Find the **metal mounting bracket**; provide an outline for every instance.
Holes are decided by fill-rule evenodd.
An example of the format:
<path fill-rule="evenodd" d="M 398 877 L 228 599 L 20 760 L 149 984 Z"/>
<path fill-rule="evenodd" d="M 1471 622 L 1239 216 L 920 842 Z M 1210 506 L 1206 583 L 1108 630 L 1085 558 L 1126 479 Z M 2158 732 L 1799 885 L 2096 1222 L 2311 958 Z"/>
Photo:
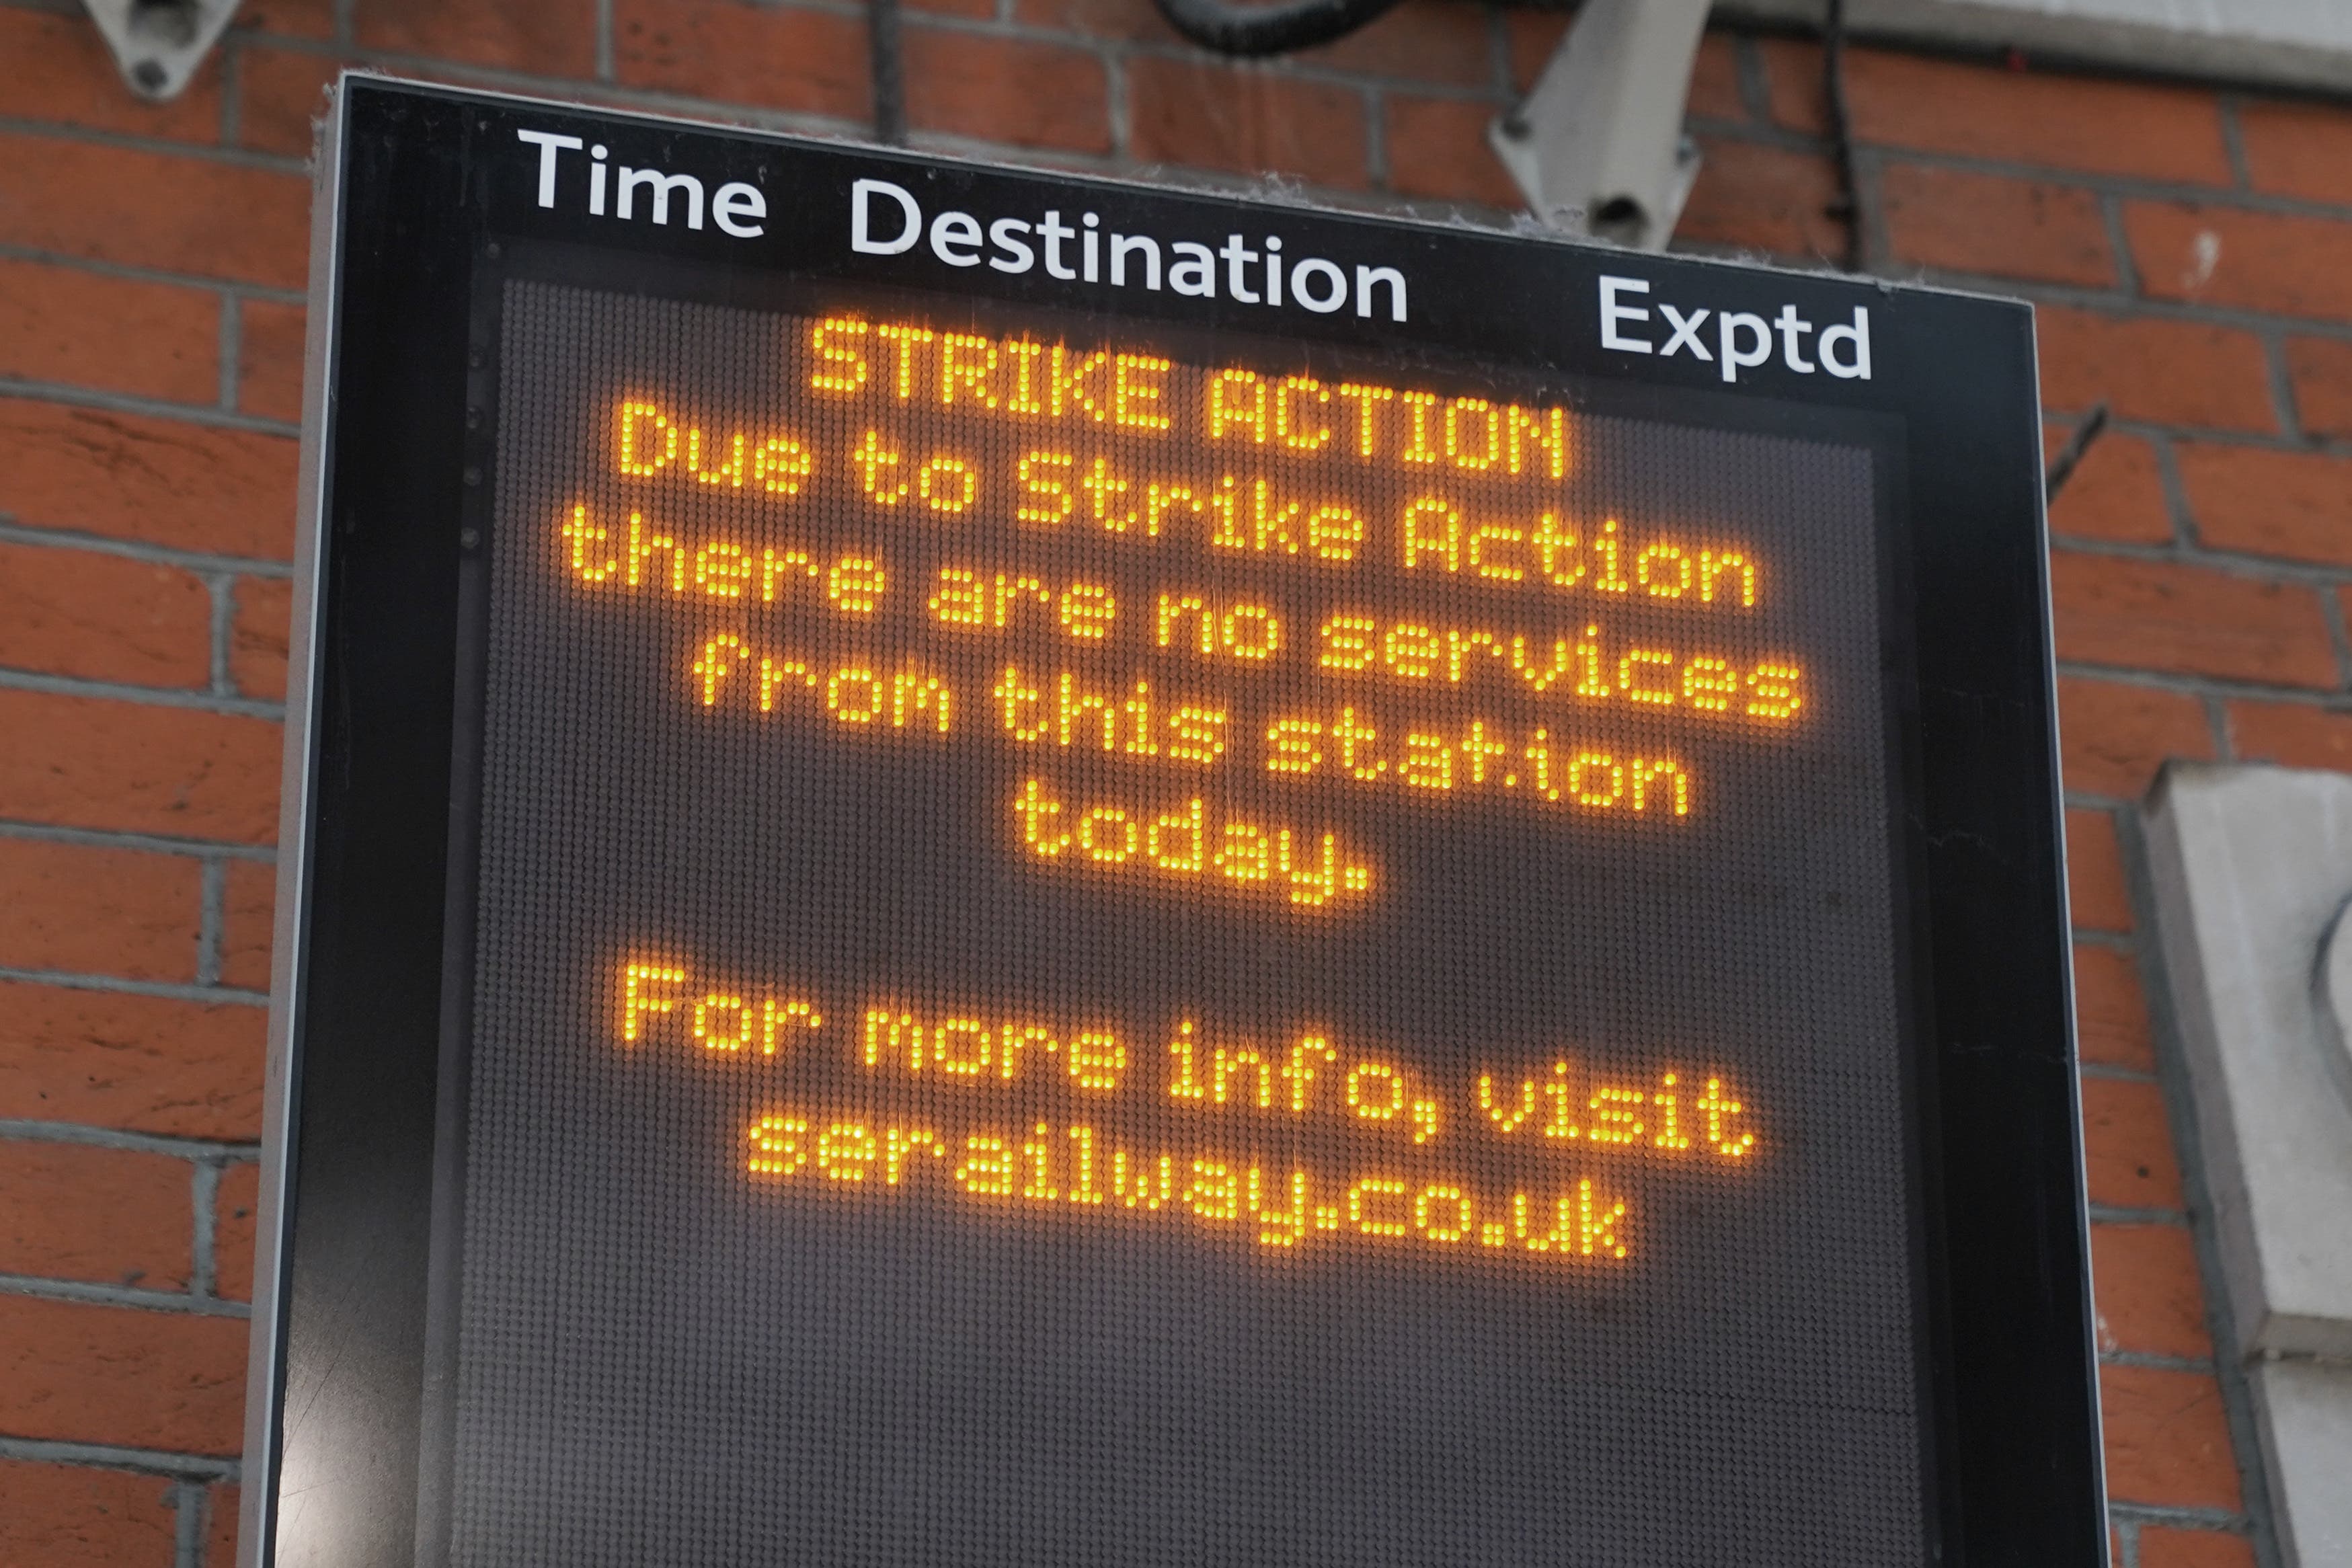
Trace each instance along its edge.
<path fill-rule="evenodd" d="M 141 97 L 160 102 L 180 95 L 237 10 L 238 0 L 82 0 L 84 6 L 115 58 L 126 83 Z"/>
<path fill-rule="evenodd" d="M 1488 141 L 1538 219 L 1548 226 L 1648 251 L 1664 248 L 1696 178 L 1701 155 L 1681 129 L 1692 70 L 1709 9 L 1708 0 L 1587 0 L 1527 98 L 1491 125 Z"/>

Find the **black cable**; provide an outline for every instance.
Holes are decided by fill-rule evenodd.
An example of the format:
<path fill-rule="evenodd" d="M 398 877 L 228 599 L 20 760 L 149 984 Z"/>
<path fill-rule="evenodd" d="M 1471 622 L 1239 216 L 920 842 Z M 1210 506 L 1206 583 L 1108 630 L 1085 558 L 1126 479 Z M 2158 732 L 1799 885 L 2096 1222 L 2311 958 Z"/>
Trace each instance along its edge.
<path fill-rule="evenodd" d="M 898 0 L 868 0 L 870 69 L 876 140 L 889 146 L 906 143 L 906 121 L 900 24 Z"/>
<path fill-rule="evenodd" d="M 1398 0 L 1296 0 L 1278 5 L 1235 5 L 1222 0 L 1154 0 L 1161 15 L 1180 34 L 1201 47 L 1226 56 L 1256 57 L 1283 53 L 1332 41 L 1366 25 L 1391 10 Z"/>
<path fill-rule="evenodd" d="M 1824 93 L 1839 189 L 1829 214 L 1845 225 L 1845 244 L 1839 264 L 1843 271 L 1864 271 L 1866 259 L 1865 231 L 1843 68 L 1846 37 L 1845 0 L 1829 0 L 1822 34 Z"/>
<path fill-rule="evenodd" d="M 2054 500 L 2084 457 L 2106 426 L 2109 417 L 2109 405 L 2103 401 L 2096 404 L 2051 463 L 2045 474 L 2045 506 Z"/>

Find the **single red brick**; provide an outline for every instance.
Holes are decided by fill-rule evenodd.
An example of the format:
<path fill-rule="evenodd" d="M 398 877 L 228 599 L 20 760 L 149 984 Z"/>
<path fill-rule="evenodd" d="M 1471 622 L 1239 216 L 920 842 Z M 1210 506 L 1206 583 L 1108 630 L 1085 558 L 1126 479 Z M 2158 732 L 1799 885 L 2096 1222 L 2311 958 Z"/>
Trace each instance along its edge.
<path fill-rule="evenodd" d="M 236 396 L 241 411 L 293 423 L 300 420 L 307 319 L 301 307 L 250 300 L 239 302 L 239 359 Z"/>
<path fill-rule="evenodd" d="M 1068 31 L 1093 42 L 1146 42 L 1191 48 L 1165 21 L 1151 0 L 1014 0 L 1014 19 L 1031 26 Z"/>
<path fill-rule="evenodd" d="M 2105 1352 L 2123 1352 L 2190 1358 L 2210 1357 L 2211 1347 L 2207 1327 L 2203 1289 L 2190 1232 L 2185 1226 L 2098 1224 L 2091 1231 L 2099 1348 Z"/>
<path fill-rule="evenodd" d="M 327 89 L 348 61 L 334 55 L 248 45 L 238 53 L 238 143 L 250 149 L 304 158 L 313 151 L 316 126 L 328 111 Z"/>
<path fill-rule="evenodd" d="M 2233 701 L 2228 704 L 2227 716 L 2233 754 L 2239 762 L 2276 762 L 2289 766 L 2352 772 L 2352 713 L 2298 703 Z"/>
<path fill-rule="evenodd" d="M 2078 456 L 2070 475 L 2048 506 L 2049 529 L 2053 542 L 2063 544 L 2069 540 L 2168 544 L 2179 537 L 2173 518 L 2174 507 L 2164 482 L 2156 445 L 2146 438 L 2119 434 L 2110 426 L 2095 436 Z M 2064 425 L 2044 425 L 2044 465 L 2053 465 L 2076 431 Z"/>
<path fill-rule="evenodd" d="M 155 687 L 202 688 L 210 679 L 212 598 L 205 582 L 182 569 L 89 551 L 0 542 L 0 665 L 47 673 Z"/>
<path fill-rule="evenodd" d="M 2052 409 L 2081 412 L 2104 400 L 2121 418 L 2224 429 L 2269 432 L 2278 426 L 2261 342 L 2247 332 L 2197 323 L 2135 318 L 2044 304 L 2035 310 L 2043 401 Z"/>
<path fill-rule="evenodd" d="M 2064 813 L 2070 915 L 2073 925 L 2079 929 L 2107 931 L 2128 931 L 2132 926 L 2132 912 L 2123 869 L 2119 842 L 2112 816 L 2107 812 L 2072 807 Z"/>
<path fill-rule="evenodd" d="M 2336 205 L 2352 205 L 2352 119 L 2339 104 L 2275 100 L 2242 102 L 2238 109 L 2239 128 L 2251 183 L 2256 190 Z"/>
<path fill-rule="evenodd" d="M 2352 315 L 2352 224 L 2296 216 L 2251 212 L 2209 205 L 2137 202 L 2125 207 L 2125 226 L 2145 292 L 2152 297 L 2336 320 Z"/>
<path fill-rule="evenodd" d="M 307 280 L 308 184 L 298 174 L 163 153 L 0 132 L 0 242 L 71 257 L 100 259 L 205 277 L 299 289 Z"/>
<path fill-rule="evenodd" d="M 2179 1211 L 2182 1206 L 2180 1181 L 2160 1087 L 2153 1082 L 2088 1077 L 2080 1081 L 2085 1132 L 2086 1182 L 2091 1203 L 2126 1209 Z"/>
<path fill-rule="evenodd" d="M 2352 461 L 2318 453 L 2185 442 L 2175 447 L 2176 460 L 2200 542 L 2213 548 L 2336 565 L 2352 563 Z"/>
<path fill-rule="evenodd" d="M 221 982 L 225 984 L 265 991 L 270 986 L 277 868 L 269 863 L 238 860 L 228 862 L 225 879 L 225 928 L 221 955 Z"/>
<path fill-rule="evenodd" d="M 1781 257 L 1819 260 L 1842 255 L 1845 246 L 1845 224 L 1830 214 L 1837 196 L 1835 174 L 1826 156 L 1720 138 L 1701 136 L 1703 160 L 1696 184 L 1675 231 L 1677 240 L 1740 247 Z"/>
<path fill-rule="evenodd" d="M 1856 135 L 1864 142 L 2099 174 L 2227 184 L 2231 179 L 2214 94 L 2209 89 L 1996 68 L 1976 64 L 1875 49 L 1849 49 L 1846 58 L 1846 91 Z"/>
<path fill-rule="evenodd" d="M 2309 436 L 2332 438 L 2352 436 L 2352 342 L 2314 338 L 2290 338 L 2286 344 L 2286 356 L 2301 428 Z"/>
<path fill-rule="evenodd" d="M 0 1274 L 100 1282 L 164 1290 L 186 1289 L 191 1271 L 190 1218 L 187 1208 L 193 1170 L 187 1162 L 163 1155 L 68 1143 L 0 1141 L 0 1188 L 11 1200 L 0 1212 Z"/>
<path fill-rule="evenodd" d="M 241 1449 L 247 1323 L 244 1320 L 0 1295 L 0 1429 L 21 1437 L 125 1446 L 233 1457 Z"/>
<path fill-rule="evenodd" d="M 219 392 L 219 298 L 210 290 L 100 276 L 64 266 L 0 258 L 0 375 L 98 388 L 210 405 Z M 0 31 L 10 16 L 27 14 L 0 11 Z"/>
<path fill-rule="evenodd" d="M 323 40 L 333 38 L 337 30 L 337 0 L 245 0 L 238 9 L 230 37 L 239 43 L 254 34 Z"/>
<path fill-rule="evenodd" d="M 1258 66 L 1139 58 L 1128 62 L 1131 124 L 1129 153 L 1138 161 L 1171 163 L 1242 174 L 1286 172 L 1323 186 L 1360 188 L 1368 182 L 1363 98 L 1351 89 L 1292 79 Z"/>
<path fill-rule="evenodd" d="M 282 700 L 286 694 L 292 583 L 287 578 L 240 576 L 235 585 L 236 616 L 230 656 L 231 676 L 237 689 L 246 695 Z"/>
<path fill-rule="evenodd" d="M 85 16 L 0 8 L 0 60 L 9 60 L 7 113 L 14 118 L 162 139 L 210 142 L 218 140 L 221 113 L 221 68 L 217 60 L 206 59 L 181 96 L 162 104 L 145 100 L 130 91 L 100 34 Z"/>
<path fill-rule="evenodd" d="M 290 552 L 297 443 L 289 437 L 194 426 L 172 420 L 12 398 L 0 400 L 0 447 L 10 458 L 0 468 L 0 511 L 26 525 L 79 531 L 197 552 L 282 560 Z"/>
<path fill-rule="evenodd" d="M 2060 731 L 2064 780 L 2067 789 L 2135 800 L 2147 789 L 2158 767 L 2169 758 L 2210 759 L 2214 754 L 2213 740 L 2204 706 L 2197 699 L 2175 692 L 2103 680 L 2069 677 L 2059 679 Z"/>
<path fill-rule="evenodd" d="M 248 1163 L 228 1166 L 219 1175 L 214 1219 L 214 1248 L 216 1294 L 226 1299 L 248 1301 L 252 1299 L 256 1241 L 258 1221 L 258 1167 Z"/>
<path fill-rule="evenodd" d="M 20 838 L 0 838 L 0 885 L 8 895 L 0 900 L 0 963 L 15 968 L 113 974 L 143 980 L 184 981 L 193 978 L 201 925 L 201 868 L 187 857 Z"/>
<path fill-rule="evenodd" d="M 1736 39 L 1729 34 L 1711 31 L 1703 36 L 1694 64 L 1685 100 L 1685 115 L 1737 121 L 1751 121 L 1740 84 Z"/>
<path fill-rule="evenodd" d="M 2207 1373 L 2105 1364 L 2099 1369 L 2108 1492 L 2116 1501 L 2157 1506 L 2237 1509 L 2241 1498 L 2237 1468 L 2218 1382 Z"/>
<path fill-rule="evenodd" d="M 932 15 L 948 16 L 982 21 L 993 20 L 996 15 L 996 0 L 903 0 L 906 9 Z"/>
<path fill-rule="evenodd" d="M 354 21 L 357 40 L 363 47 L 554 77 L 590 78 L 594 74 L 595 5 L 593 0 L 540 0 L 521 5 L 484 5 L 476 0 L 360 0 Z"/>
<path fill-rule="evenodd" d="M 160 1568 L 173 1562 L 176 1527 L 172 1482 L 159 1477 L 58 1464 L 0 1458 L 0 1561 L 27 1568 L 117 1568 L 139 1564 Z"/>
<path fill-rule="evenodd" d="M 1407 0 L 1370 24 L 1329 45 L 1298 52 L 1297 60 L 1317 67 L 1419 83 L 1481 89 L 1491 80 L 1492 58 L 1486 15 L 1482 10 L 1427 0 Z"/>
<path fill-rule="evenodd" d="M 2155 1064 L 2147 1001 L 2136 966 L 2130 955 L 2109 948 L 2079 943 L 2074 948 L 2074 973 L 2079 1055 L 2084 1061 L 2153 1072 Z"/>
<path fill-rule="evenodd" d="M 1881 204 L 1895 256 L 1901 260 L 1961 272 L 2105 287 L 2114 282 L 2115 270 L 2098 200 L 2092 193 L 2079 188 L 1904 163 L 1886 168 L 1880 179 Z"/>
<path fill-rule="evenodd" d="M 621 82 L 735 103 L 863 120 L 871 113 L 866 24 L 857 17 L 802 9 L 757 7 L 731 0 L 623 0 L 616 16 L 616 69 Z"/>
<path fill-rule="evenodd" d="M 1829 129 L 1827 95 L 1822 47 L 1811 39 L 1768 37 L 1753 40 L 1764 68 L 1770 116 L 1774 124 L 1816 135 L 1826 134 Z"/>
<path fill-rule="evenodd" d="M 2251 1542 L 2243 1536 L 2147 1524 L 2142 1526 L 2139 1536 L 2139 1568 L 2255 1568 L 2256 1559 Z"/>
<path fill-rule="evenodd" d="M 2296 585 L 2258 581 L 2196 566 L 2087 554 L 2059 549 L 2050 558 L 2059 657 L 2082 663 L 2205 675 L 2284 685 L 2335 689 L 2340 680 L 2332 645 L 2316 595 Z"/>
<path fill-rule="evenodd" d="M 2078 538 L 2163 543 L 2173 538 L 2169 504 L 2164 489 L 2155 449 L 2147 440 L 2109 430 L 2094 439 L 2049 510 L 2050 525 L 2053 534 Z M 2073 432 L 2053 426 L 2045 431 L 2045 460 L 2054 458 Z"/>
<path fill-rule="evenodd" d="M 13 738 L 0 752 L 0 815 L 32 821 L 258 844 L 274 837 L 281 740 L 278 725 L 264 720 L 130 702 L 0 689 L 0 731 Z"/>
<path fill-rule="evenodd" d="M 1402 194 L 1507 208 L 1521 206 L 1523 198 L 1486 141 L 1486 127 L 1496 113 L 1491 104 L 1459 100 L 1420 98 L 1392 91 L 1384 98 L 1390 187 Z"/>
<path fill-rule="evenodd" d="M 247 1140 L 258 1137 L 267 1015 L 258 1005 L 199 1004 L 14 982 L 0 982 L 0 1002 L 10 1023 L 0 1034 L 0 1118 L 60 1121 L 186 1137 Z"/>
<path fill-rule="evenodd" d="M 915 128 L 1024 146 L 1105 153 L 1111 150 L 1108 82 L 1101 58 L 1090 50 L 910 25 L 903 36 L 908 124 Z"/>
<path fill-rule="evenodd" d="M 1507 7 L 1501 11 L 1512 87 L 1517 93 L 1528 90 L 1554 54 L 1573 16 L 1566 10 L 1543 7 Z"/>
<path fill-rule="evenodd" d="M 235 1484 L 220 1484 L 209 1489 L 206 1499 L 206 1542 L 205 1552 L 205 1568 L 236 1568 L 239 1522 L 240 1491 Z"/>

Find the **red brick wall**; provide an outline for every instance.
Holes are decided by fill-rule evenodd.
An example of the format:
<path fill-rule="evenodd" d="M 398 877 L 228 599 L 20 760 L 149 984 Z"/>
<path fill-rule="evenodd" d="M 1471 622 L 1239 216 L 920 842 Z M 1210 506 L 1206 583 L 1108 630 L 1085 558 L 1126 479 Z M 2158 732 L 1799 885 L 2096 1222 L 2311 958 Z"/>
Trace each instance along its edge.
<path fill-rule="evenodd" d="M 69 0 L 0 0 L 0 1562 L 195 1567 L 226 1562 L 234 1531 L 299 373 L 310 127 L 322 82 L 343 62 L 819 131 L 855 133 L 869 110 L 863 22 L 854 5 L 660 0 L 247 0 L 236 28 L 182 100 L 155 108 L 132 101 Z M 1859 50 L 1850 62 L 1869 256 L 1879 268 L 2026 293 L 2040 302 L 2053 441 L 2103 398 L 2117 417 L 2055 509 L 2055 578 L 2110 1474 L 2126 1568 L 2236 1568 L 2255 1560 L 2138 964 L 2146 938 L 2125 883 L 2128 808 L 2168 755 L 2352 766 L 2345 588 L 2352 583 L 2352 109 L 1994 69 Z M 909 119 L 924 140 L 1005 155 L 1210 179 L 1272 170 L 1348 201 L 1510 205 L 1480 128 L 1543 59 L 1560 20 L 1415 0 L 1365 34 L 1271 69 L 1234 68 L 1179 47 L 1142 0 L 908 0 Z M 1803 260 L 1838 253 L 1814 50 L 1799 42 L 1710 37 L 1690 101 L 1708 160 L 1682 241 Z"/>

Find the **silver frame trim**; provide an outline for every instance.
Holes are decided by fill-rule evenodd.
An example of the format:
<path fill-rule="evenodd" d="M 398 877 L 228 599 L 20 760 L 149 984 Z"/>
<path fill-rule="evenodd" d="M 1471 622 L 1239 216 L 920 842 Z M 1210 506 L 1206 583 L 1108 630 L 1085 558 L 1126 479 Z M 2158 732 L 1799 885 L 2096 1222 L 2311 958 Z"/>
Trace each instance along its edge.
<path fill-rule="evenodd" d="M 237 1543 L 236 1568 L 265 1568 L 277 1521 L 278 1411 L 282 1394 L 283 1277 L 292 1152 L 290 1142 L 298 995 L 308 961 L 302 944 L 309 894 L 309 821 L 317 762 L 320 643 L 316 618 L 327 552 L 325 520 L 332 393 L 338 363 L 346 97 L 340 79 L 312 153 L 313 183 L 301 435 L 298 463 L 297 521 L 283 752 L 259 1189 Z"/>

